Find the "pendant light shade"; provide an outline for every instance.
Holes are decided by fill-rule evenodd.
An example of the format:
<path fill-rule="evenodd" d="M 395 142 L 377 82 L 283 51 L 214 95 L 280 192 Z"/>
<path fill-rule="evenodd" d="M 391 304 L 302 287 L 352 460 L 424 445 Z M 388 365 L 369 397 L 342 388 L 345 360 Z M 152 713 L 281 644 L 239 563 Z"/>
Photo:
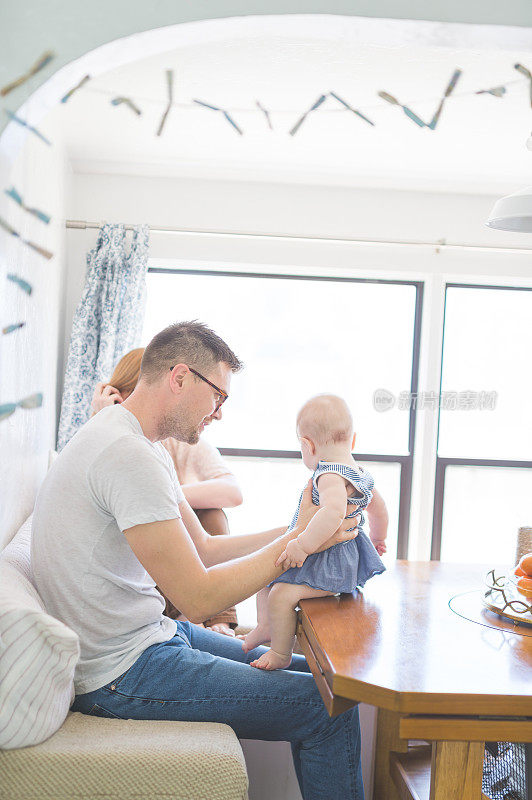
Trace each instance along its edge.
<path fill-rule="evenodd" d="M 508 231 L 517 232 L 532 233 L 532 187 L 527 187 L 511 195 L 503 197 L 496 202 L 485 224 L 490 228 Z"/>

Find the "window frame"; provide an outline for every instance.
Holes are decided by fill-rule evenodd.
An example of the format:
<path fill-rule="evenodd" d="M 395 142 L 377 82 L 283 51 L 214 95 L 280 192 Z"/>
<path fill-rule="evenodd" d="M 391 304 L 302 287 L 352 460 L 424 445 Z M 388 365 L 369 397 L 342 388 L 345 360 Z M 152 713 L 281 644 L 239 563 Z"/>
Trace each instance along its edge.
<path fill-rule="evenodd" d="M 445 486 L 446 470 L 448 466 L 466 466 L 516 468 L 527 468 L 532 470 L 532 461 L 525 460 L 497 459 L 483 459 L 448 457 L 438 456 L 440 430 L 441 408 L 438 408 L 438 416 L 436 450 L 436 464 L 434 490 L 433 517 L 430 559 L 438 562 L 441 557 Z M 506 291 L 527 291 L 532 292 L 532 287 L 495 284 L 484 284 L 453 282 L 445 282 L 445 291 L 444 310 L 440 367 L 440 383 L 439 392 L 441 398 L 443 377 L 443 365 L 445 342 L 445 329 L 447 298 L 447 290 L 450 288 L 469 289 L 467 288 Z"/>

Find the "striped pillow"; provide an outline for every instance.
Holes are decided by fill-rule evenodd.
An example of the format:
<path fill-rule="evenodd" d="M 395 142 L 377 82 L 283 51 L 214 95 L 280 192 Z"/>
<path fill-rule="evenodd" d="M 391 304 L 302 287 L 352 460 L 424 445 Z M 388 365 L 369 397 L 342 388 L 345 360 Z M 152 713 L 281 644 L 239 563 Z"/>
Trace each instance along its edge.
<path fill-rule="evenodd" d="M 72 630 L 48 614 L 32 582 L 29 557 L 31 532 L 31 516 L 0 555 L 0 749 L 12 749 L 40 743 L 57 731 L 65 719 L 74 697 L 73 682 L 74 669 L 79 657 L 79 638 Z"/>

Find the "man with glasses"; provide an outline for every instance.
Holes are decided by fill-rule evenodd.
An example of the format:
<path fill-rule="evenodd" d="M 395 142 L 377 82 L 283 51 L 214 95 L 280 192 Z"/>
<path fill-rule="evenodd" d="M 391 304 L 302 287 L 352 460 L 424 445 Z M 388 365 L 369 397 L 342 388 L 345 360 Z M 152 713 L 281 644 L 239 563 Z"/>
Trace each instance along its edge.
<path fill-rule="evenodd" d="M 221 419 L 222 405 L 229 396 L 231 375 L 243 366 L 225 342 L 203 324 L 192 322 L 172 325 L 155 336 L 145 350 L 136 388 L 124 402 L 102 409 L 66 444 L 42 485 L 35 507 L 32 541 L 32 562 L 37 588 L 49 612 L 79 633 L 81 654 L 74 676 L 76 697 L 71 710 L 122 718 L 227 722 L 241 738 L 291 741 L 298 781 L 305 800 L 363 798 L 360 764 L 360 731 L 356 707 L 330 720 L 304 658 L 295 655 L 289 669 L 267 673 L 249 666 L 265 648 L 244 654 L 239 641 L 163 615 L 165 603 L 155 584 L 195 623 L 254 594 L 282 572 L 273 565 L 289 541 L 303 531 L 317 508 L 312 506 L 309 487 L 302 502 L 297 526 L 289 535 L 284 528 L 236 537 L 208 536 L 182 494 L 171 458 L 159 441 L 171 436 L 194 445 L 211 419 Z M 339 532 L 326 545 L 331 546 L 356 534 Z"/>

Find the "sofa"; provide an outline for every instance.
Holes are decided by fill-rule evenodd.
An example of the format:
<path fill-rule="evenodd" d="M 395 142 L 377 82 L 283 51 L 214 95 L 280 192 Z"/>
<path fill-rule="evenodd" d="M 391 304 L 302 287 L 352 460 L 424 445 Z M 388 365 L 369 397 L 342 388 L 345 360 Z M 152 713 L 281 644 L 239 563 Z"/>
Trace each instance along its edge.
<path fill-rule="evenodd" d="M 81 714 L 69 710 L 74 698 L 73 675 L 79 655 L 79 641 L 75 632 L 48 614 L 32 580 L 30 557 L 31 516 L 0 555 L 0 800 L 65 800 L 73 798 L 87 800 L 111 798 L 121 800 L 247 800 L 248 778 L 241 746 L 232 729 L 225 724 L 116 719 Z"/>

